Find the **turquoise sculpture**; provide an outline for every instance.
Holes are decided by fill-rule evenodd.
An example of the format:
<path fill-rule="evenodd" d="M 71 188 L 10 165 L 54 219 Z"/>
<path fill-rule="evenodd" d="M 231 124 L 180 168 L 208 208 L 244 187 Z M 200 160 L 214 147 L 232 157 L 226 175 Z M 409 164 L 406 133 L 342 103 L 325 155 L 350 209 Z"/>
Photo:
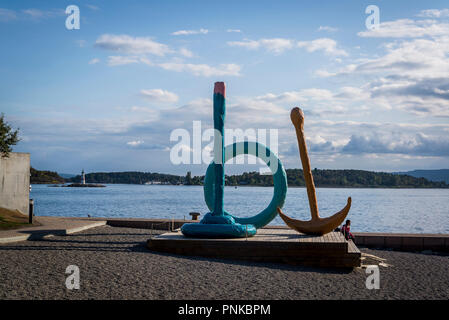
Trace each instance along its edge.
<path fill-rule="evenodd" d="M 216 81 L 214 91 L 214 127 L 215 131 L 214 142 L 214 159 L 207 169 L 204 185 L 204 194 L 206 203 L 210 211 L 204 217 L 199 223 L 184 224 L 181 229 L 182 233 L 186 236 L 190 237 L 207 238 L 234 238 L 249 237 L 255 235 L 258 229 L 268 224 L 277 214 L 277 207 L 282 207 L 285 200 L 287 189 L 287 180 L 285 171 L 281 162 L 266 146 L 256 142 L 243 142 L 237 143 L 224 147 L 225 96 L 225 83 Z M 223 204 L 224 188 L 225 184 L 224 165 L 225 162 L 241 154 L 252 155 L 259 157 L 260 153 L 265 151 L 265 157 L 260 157 L 268 166 L 272 160 L 277 162 L 275 166 L 276 170 L 273 172 L 274 188 L 274 192 L 273 197 L 268 207 L 253 217 L 241 218 L 232 215 L 224 210 Z"/>

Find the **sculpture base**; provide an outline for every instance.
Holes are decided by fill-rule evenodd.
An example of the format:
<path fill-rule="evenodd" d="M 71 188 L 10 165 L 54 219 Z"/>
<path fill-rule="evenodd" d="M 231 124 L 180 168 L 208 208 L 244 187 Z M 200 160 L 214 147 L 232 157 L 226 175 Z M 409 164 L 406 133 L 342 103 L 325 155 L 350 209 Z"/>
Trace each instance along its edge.
<path fill-rule="evenodd" d="M 296 265 L 352 268 L 361 266 L 361 253 L 352 241 L 347 241 L 340 232 L 332 232 L 320 237 L 300 234 L 293 230 L 284 228 L 260 228 L 254 237 L 246 239 L 237 238 L 233 239 L 203 239 L 188 238 L 179 232 L 170 232 L 153 237 L 147 241 L 147 247 L 153 251 L 191 256 L 198 256 L 223 259 L 241 260 L 257 262 L 285 263 Z"/>

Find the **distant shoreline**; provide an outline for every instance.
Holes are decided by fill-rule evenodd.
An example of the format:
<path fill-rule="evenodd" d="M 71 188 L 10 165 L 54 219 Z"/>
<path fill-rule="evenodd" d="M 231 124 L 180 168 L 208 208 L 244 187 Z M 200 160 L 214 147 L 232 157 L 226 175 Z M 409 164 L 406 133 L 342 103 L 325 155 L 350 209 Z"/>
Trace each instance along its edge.
<path fill-rule="evenodd" d="M 429 180 L 425 178 L 399 174 L 348 169 L 342 170 L 318 169 L 313 169 L 313 178 L 316 186 L 324 188 L 357 188 L 418 189 L 442 189 L 449 188 L 449 184 L 445 182 L 443 176 L 441 181 Z M 67 179 L 60 177 L 56 172 L 46 171 L 42 171 L 31 169 L 31 183 L 52 184 L 56 185 L 69 183 L 78 184 L 83 180 L 91 184 L 134 184 L 141 185 L 145 184 L 164 185 L 203 185 L 206 177 L 204 176 L 192 176 L 190 171 L 184 176 L 151 172 L 139 172 L 135 171 L 125 172 L 95 172 L 86 174 L 82 177 L 78 176 Z M 239 187 L 248 186 L 273 186 L 273 175 L 263 175 L 255 171 L 234 175 L 226 175 L 226 184 L 229 186 L 235 186 Z M 305 183 L 302 169 L 286 169 L 287 182 L 290 187 L 304 187 Z"/>
<path fill-rule="evenodd" d="M 442 181 L 438 182 L 406 175 L 348 169 L 348 170 L 315 169 L 312 170 L 314 182 L 317 187 L 344 188 L 357 188 L 361 187 L 374 188 L 449 188 L 448 184 Z M 90 183 L 103 183 L 138 184 L 155 184 L 160 185 L 164 184 L 173 185 L 203 185 L 205 181 L 206 176 L 193 176 L 190 171 L 184 176 L 147 172 L 93 172 L 85 175 L 86 181 Z M 256 171 L 233 175 L 226 175 L 226 185 L 233 186 L 273 186 L 273 175 L 263 175 Z M 285 172 L 289 186 L 301 187 L 305 186 L 304 176 L 302 169 L 286 169 Z M 64 181 L 68 182 L 78 183 L 83 179 L 80 175 Z"/>
<path fill-rule="evenodd" d="M 378 186 L 374 186 L 370 187 L 368 186 L 316 186 L 316 188 L 329 189 L 412 189 L 410 190 L 419 189 L 425 189 L 423 190 L 432 189 L 441 189 L 445 190 L 449 188 L 445 187 L 400 187 L 392 186 L 394 187 Z M 161 186 L 165 187 L 170 186 L 178 187 L 182 186 L 189 187 L 203 187 L 203 185 L 183 185 L 161 184 L 156 184 L 152 185 L 127 183 L 106 183 L 102 185 L 105 187 L 108 185 L 125 185 L 148 186 Z M 226 187 L 237 188 L 255 187 L 260 188 L 269 188 L 274 186 L 245 185 L 234 186 L 232 185 L 226 185 Z M 50 183 L 31 183 L 31 186 L 36 185 L 46 185 L 50 187 L 68 187 L 68 185 L 58 185 Z M 304 186 L 288 186 L 288 188 L 307 188 Z"/>

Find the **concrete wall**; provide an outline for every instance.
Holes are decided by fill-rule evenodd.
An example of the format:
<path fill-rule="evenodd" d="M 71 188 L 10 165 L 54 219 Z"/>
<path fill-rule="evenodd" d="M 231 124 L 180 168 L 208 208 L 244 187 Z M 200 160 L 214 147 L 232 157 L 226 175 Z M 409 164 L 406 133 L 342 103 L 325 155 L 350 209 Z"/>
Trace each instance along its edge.
<path fill-rule="evenodd" d="M 428 250 L 440 252 L 449 252 L 449 234 L 417 234 L 383 233 L 354 233 L 356 246 L 357 245 L 373 248 L 387 248 L 402 251 L 423 251 Z"/>
<path fill-rule="evenodd" d="M 13 210 L 18 210 L 23 214 L 28 215 L 30 178 L 30 153 L 13 153 L 9 153 L 9 158 L 1 157 L 0 155 L 0 207 L 1 207 Z"/>

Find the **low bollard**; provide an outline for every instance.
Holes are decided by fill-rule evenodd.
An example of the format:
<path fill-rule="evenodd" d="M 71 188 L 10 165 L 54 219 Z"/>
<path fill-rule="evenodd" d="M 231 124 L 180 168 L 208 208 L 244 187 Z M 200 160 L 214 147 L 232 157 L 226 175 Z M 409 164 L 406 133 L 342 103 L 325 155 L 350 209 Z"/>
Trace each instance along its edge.
<path fill-rule="evenodd" d="M 198 216 L 201 214 L 197 212 L 191 212 L 189 213 L 192 217 L 192 220 L 198 220 Z"/>
<path fill-rule="evenodd" d="M 32 224 L 33 223 L 34 209 L 34 201 L 33 199 L 29 199 L 29 224 Z"/>

